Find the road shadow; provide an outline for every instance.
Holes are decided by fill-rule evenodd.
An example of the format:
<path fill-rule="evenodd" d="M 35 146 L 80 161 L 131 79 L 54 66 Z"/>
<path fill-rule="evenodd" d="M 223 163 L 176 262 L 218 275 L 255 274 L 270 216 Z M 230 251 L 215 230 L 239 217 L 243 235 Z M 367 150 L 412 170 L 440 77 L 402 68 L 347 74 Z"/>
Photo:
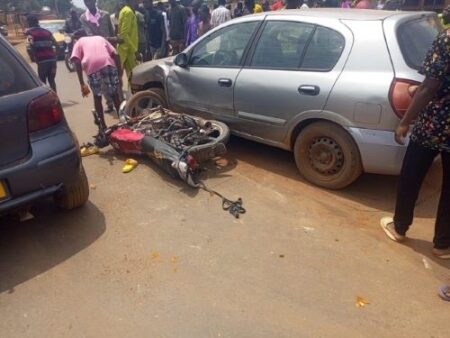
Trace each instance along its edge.
<path fill-rule="evenodd" d="M 104 233 L 106 228 L 104 216 L 96 206 L 89 202 L 83 207 L 72 211 L 59 211 L 51 200 L 45 200 L 37 203 L 32 209 L 35 219 L 21 223 L 13 216 L 0 217 L 0 293 L 5 292 L 13 293 L 16 286 L 38 276 L 83 250 L 93 243 Z"/>
<path fill-rule="evenodd" d="M 127 158 L 132 158 L 138 160 L 141 165 L 145 165 L 158 175 L 165 182 L 171 186 L 177 188 L 181 192 L 192 198 L 197 196 L 200 189 L 196 188 L 190 186 L 181 179 L 179 177 L 173 176 L 166 171 L 148 157 L 144 155 L 126 155 L 116 152 L 113 148 L 109 147 L 104 149 L 99 153 L 99 157 L 106 160 L 111 166 L 117 162 L 124 163 Z M 202 171 L 199 176 L 201 181 L 206 181 L 210 178 L 226 178 L 232 175 L 226 173 L 232 170 L 236 167 L 237 163 L 236 159 L 229 159 L 225 157 L 217 157 L 201 164 L 202 167 Z"/>
<path fill-rule="evenodd" d="M 63 108 L 68 108 L 76 105 L 80 103 L 79 102 L 71 100 L 66 100 L 68 101 L 63 101 L 61 104 Z"/>
<path fill-rule="evenodd" d="M 230 161 L 234 160 L 247 163 L 255 167 L 271 172 L 276 175 L 286 177 L 293 181 L 293 188 L 298 181 L 298 189 L 301 190 L 303 185 L 313 186 L 303 178 L 299 173 L 296 166 L 293 153 L 277 148 L 233 136 L 228 145 L 228 153 L 226 157 Z M 394 209 L 397 183 L 398 177 L 394 176 L 367 174 L 363 174 L 359 179 L 350 186 L 342 190 L 337 191 L 333 190 L 328 190 L 317 187 L 317 188 L 345 199 L 353 201 L 381 211 L 392 212 Z M 415 216 L 426 218 L 434 218 L 439 196 L 440 188 L 440 170 L 438 162 L 431 171 L 424 184 L 416 209 Z"/>
<path fill-rule="evenodd" d="M 420 239 L 414 238 L 408 238 L 403 244 L 402 242 L 403 245 L 410 248 L 420 254 L 426 257 L 437 264 L 447 269 L 450 269 L 450 260 L 446 260 L 438 258 L 433 255 L 431 251 L 433 244 L 432 242 L 426 241 Z"/>

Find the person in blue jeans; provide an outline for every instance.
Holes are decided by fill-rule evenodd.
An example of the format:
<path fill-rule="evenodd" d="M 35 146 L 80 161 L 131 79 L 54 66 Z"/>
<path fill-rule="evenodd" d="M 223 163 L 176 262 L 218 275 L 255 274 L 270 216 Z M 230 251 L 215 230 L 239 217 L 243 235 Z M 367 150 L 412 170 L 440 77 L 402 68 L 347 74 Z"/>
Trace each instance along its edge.
<path fill-rule="evenodd" d="M 387 236 L 391 239 L 398 242 L 404 241 L 408 230 L 413 221 L 414 210 L 421 186 L 426 175 L 435 158 L 440 155 L 442 160 L 443 172 L 442 187 L 435 225 L 435 233 L 433 241 L 434 247 L 432 251 L 435 256 L 444 259 L 450 259 L 450 29 L 446 29 L 438 35 L 428 53 L 420 72 L 425 75 L 425 79 L 416 92 L 408 109 L 395 132 L 395 138 L 398 143 L 404 144 L 404 139 L 409 131 L 411 123 L 415 121 L 403 163 L 398 186 L 395 213 L 394 218 L 388 217 L 382 218 L 380 224 Z"/>

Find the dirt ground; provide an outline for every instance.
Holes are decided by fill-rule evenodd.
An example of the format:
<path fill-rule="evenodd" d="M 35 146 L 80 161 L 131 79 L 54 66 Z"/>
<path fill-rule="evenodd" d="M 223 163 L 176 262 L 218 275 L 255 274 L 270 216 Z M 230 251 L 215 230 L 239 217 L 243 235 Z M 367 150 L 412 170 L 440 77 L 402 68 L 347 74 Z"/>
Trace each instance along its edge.
<path fill-rule="evenodd" d="M 208 184 L 230 198 L 242 197 L 247 213 L 238 221 L 223 211 L 219 200 L 205 192 L 191 189 L 171 178 L 145 159 L 139 159 L 140 165 L 130 174 L 121 174 L 124 158 L 109 150 L 83 159 L 91 185 L 90 202 L 83 208 L 70 212 L 59 212 L 50 201 L 39 202 L 33 210 L 36 219 L 21 224 L 11 218 L 0 218 L 0 337 L 449 337 L 449 304 L 439 299 L 437 292 L 441 285 L 450 283 L 449 263 L 434 259 L 430 254 L 435 212 L 439 191 L 439 162 L 435 166 L 422 192 L 416 213 L 417 218 L 406 243 L 402 245 L 388 241 L 378 226 L 379 218 L 393 212 L 396 177 L 365 175 L 351 187 L 339 192 L 323 190 L 310 185 L 299 176 L 291 153 L 232 137 L 227 157 L 209 166 Z M 57 84 L 69 123 L 81 141 L 88 141 L 95 131 L 90 114 L 92 101 L 81 97 L 75 73 L 70 75 L 60 61 L 58 71 Z M 362 307 L 356 307 L 357 296 L 370 303 Z"/>

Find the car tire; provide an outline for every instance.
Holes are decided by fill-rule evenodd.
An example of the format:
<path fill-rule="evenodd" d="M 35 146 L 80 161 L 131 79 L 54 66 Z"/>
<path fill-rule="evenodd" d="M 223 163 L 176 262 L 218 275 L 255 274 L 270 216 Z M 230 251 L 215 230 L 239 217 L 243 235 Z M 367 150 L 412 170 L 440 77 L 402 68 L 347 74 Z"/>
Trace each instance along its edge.
<path fill-rule="evenodd" d="M 71 210 L 83 206 L 87 202 L 89 195 L 89 186 L 87 176 L 82 165 L 77 178 L 72 184 L 63 187 L 62 190 L 55 195 L 55 201 L 58 207 L 65 210 Z"/>
<path fill-rule="evenodd" d="M 139 105 L 140 101 L 144 99 L 150 99 L 158 105 L 163 106 L 161 107 L 167 108 L 167 103 L 163 89 L 159 88 L 152 88 L 151 90 L 147 90 L 139 92 L 133 95 L 127 102 L 124 110 L 125 114 L 129 117 L 134 117 L 137 115 L 135 111 L 135 107 Z"/>
<path fill-rule="evenodd" d="M 302 176 L 312 183 L 318 186 L 329 189 L 342 189 L 354 182 L 362 173 L 362 164 L 358 148 L 354 141 L 348 133 L 338 125 L 328 122 L 317 122 L 307 126 L 301 131 L 296 140 L 294 148 L 294 153 L 296 164 Z"/>
<path fill-rule="evenodd" d="M 162 100 L 162 107 L 167 108 L 168 108 L 168 105 L 164 89 L 163 88 L 159 88 L 155 87 L 156 88 L 152 88 L 148 91 L 150 91 L 158 95 Z"/>

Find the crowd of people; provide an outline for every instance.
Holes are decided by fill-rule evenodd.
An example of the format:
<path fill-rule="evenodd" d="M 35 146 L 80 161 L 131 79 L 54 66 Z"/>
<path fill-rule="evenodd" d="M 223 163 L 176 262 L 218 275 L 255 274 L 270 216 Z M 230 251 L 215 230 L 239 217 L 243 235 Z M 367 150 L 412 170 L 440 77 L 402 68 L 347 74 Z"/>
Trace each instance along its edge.
<path fill-rule="evenodd" d="M 98 8 L 96 0 L 84 0 L 86 11 L 79 16 L 75 9 L 71 10 L 64 29 L 68 33 L 73 35 L 75 44 L 71 60 L 75 64 L 83 96 L 86 96 L 93 92 L 95 107 L 103 125 L 104 121 L 101 97 L 105 98 L 108 113 L 118 109 L 118 103 L 123 97 L 121 80 L 124 71 L 130 77 L 133 69 L 139 62 L 157 59 L 177 54 L 210 30 L 234 18 L 256 13 L 286 9 L 302 9 L 312 7 L 377 8 L 374 0 L 279 0 L 271 4 L 268 0 L 245 0 L 234 5 L 234 9 L 226 0 L 220 0 L 212 9 L 202 0 L 170 0 L 167 7 L 161 1 L 154 5 L 152 0 L 127 0 L 119 3 L 112 14 Z M 40 27 L 36 17 L 30 17 L 28 21 L 30 28 L 27 33 L 29 40 L 34 47 L 39 76 L 44 83 L 48 83 L 56 91 L 55 77 L 56 73 L 56 55 L 53 47 L 55 43 L 51 33 Z M 89 87 L 84 83 L 83 70 L 88 78 Z"/>

